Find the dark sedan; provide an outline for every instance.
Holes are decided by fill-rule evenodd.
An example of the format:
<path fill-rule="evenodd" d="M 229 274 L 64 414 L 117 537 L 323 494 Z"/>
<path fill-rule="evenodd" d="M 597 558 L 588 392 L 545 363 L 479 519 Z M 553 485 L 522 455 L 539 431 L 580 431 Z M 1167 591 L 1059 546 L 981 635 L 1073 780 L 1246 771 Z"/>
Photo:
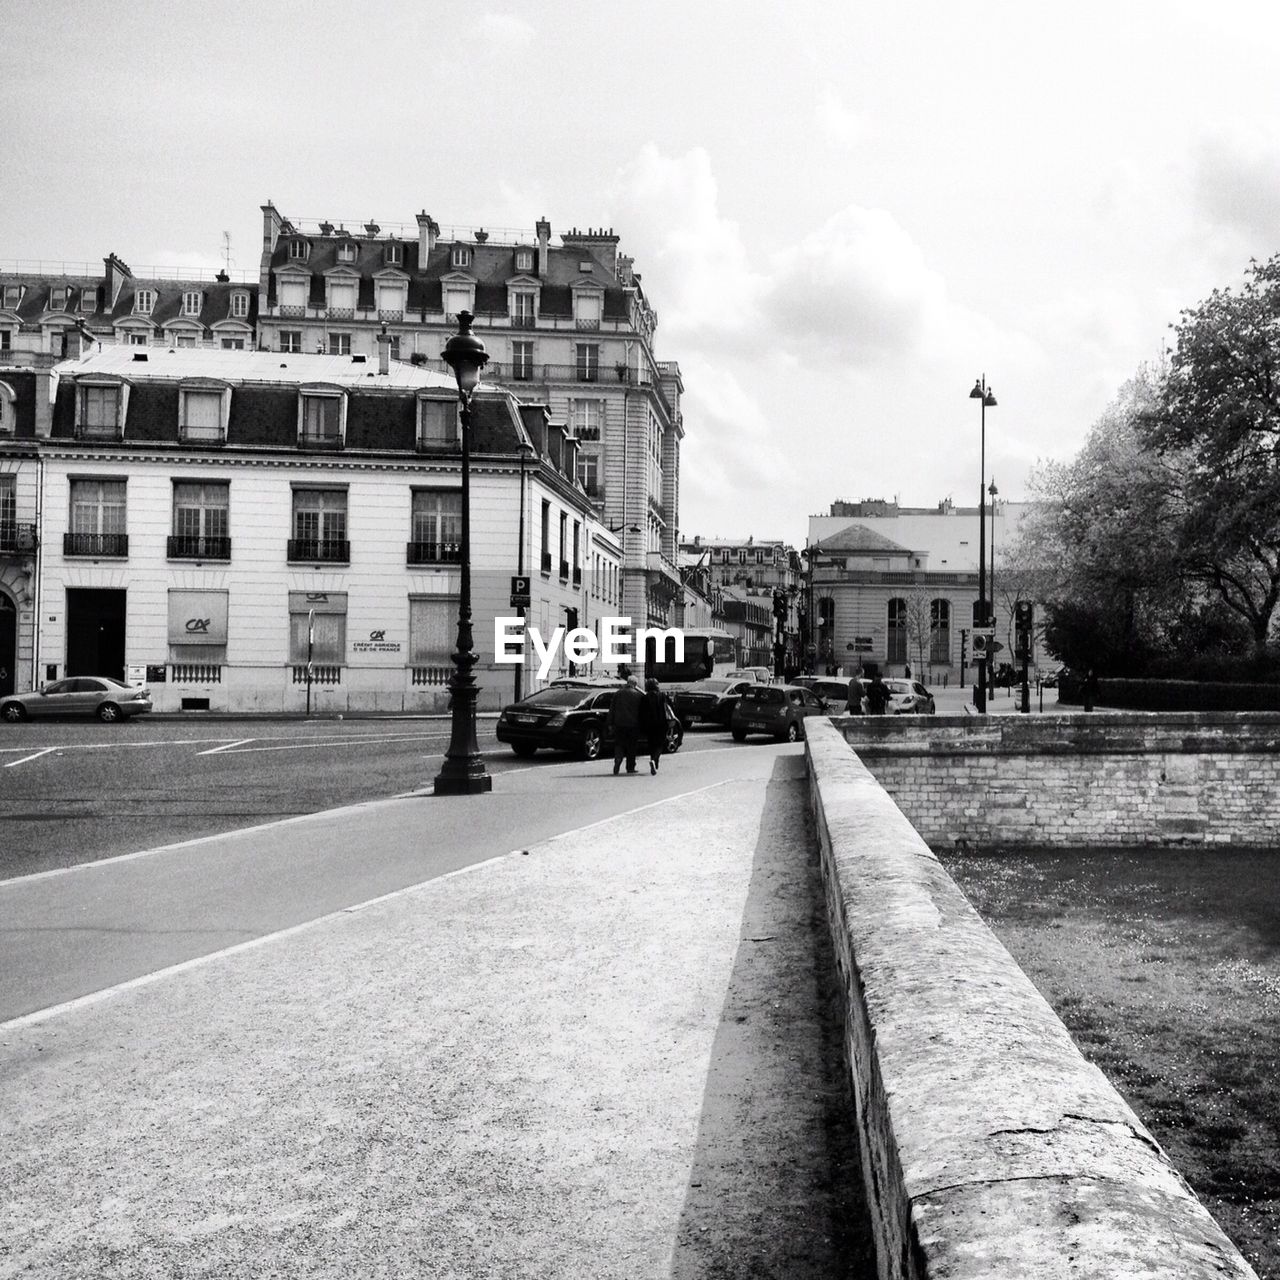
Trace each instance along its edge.
<path fill-rule="evenodd" d="M 673 686 L 668 691 L 676 714 L 686 728 L 699 721 L 728 727 L 733 709 L 742 693 L 755 682 L 749 679 L 710 679 L 688 684 Z"/>
<path fill-rule="evenodd" d="M 0 702 L 0 719 L 11 722 L 20 722 L 30 717 L 94 715 L 104 722 L 115 722 L 133 715 L 149 712 L 152 708 L 151 694 L 147 688 L 127 685 L 110 678 L 77 676 L 55 681 L 35 692 L 7 697 Z"/>
<path fill-rule="evenodd" d="M 517 756 L 530 757 L 540 748 L 572 752 L 585 760 L 594 760 L 614 746 L 608 723 L 609 707 L 619 685 L 602 689 L 597 685 L 565 683 L 545 688 L 505 708 L 500 714 L 495 731 L 498 741 L 509 745 Z M 668 707 L 666 753 L 678 751 L 683 741 L 683 726 Z"/>

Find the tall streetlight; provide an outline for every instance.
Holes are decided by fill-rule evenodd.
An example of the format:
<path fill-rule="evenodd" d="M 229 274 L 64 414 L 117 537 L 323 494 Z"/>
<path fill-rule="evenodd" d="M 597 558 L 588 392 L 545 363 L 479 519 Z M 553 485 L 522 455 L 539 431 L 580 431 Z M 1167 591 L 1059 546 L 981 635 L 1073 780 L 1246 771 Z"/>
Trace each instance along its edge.
<path fill-rule="evenodd" d="M 995 538 L 998 489 L 993 477 L 988 486 L 987 491 L 991 501 L 990 570 L 989 582 L 992 604 L 991 611 L 992 623 L 995 624 L 997 615 L 997 600 L 995 571 L 996 559 Z M 994 697 L 994 669 L 996 665 L 994 658 L 990 658 L 988 665 L 988 688 L 989 696 Z"/>
<path fill-rule="evenodd" d="M 968 397 L 979 400 L 981 432 L 980 441 L 979 576 L 978 608 L 974 620 L 975 627 L 980 625 L 984 628 L 990 626 L 990 611 L 986 596 L 985 499 L 985 411 L 988 406 L 995 407 L 997 402 L 990 388 L 985 382 L 985 373 L 975 383 Z M 985 655 L 980 660 L 975 656 L 975 661 L 978 667 L 978 678 L 975 682 L 974 704 L 979 713 L 986 711 L 986 684 L 989 659 Z"/>
<path fill-rule="evenodd" d="M 458 315 L 459 331 L 449 339 L 441 357 L 453 368 L 458 388 L 462 439 L 461 528 L 461 573 L 457 647 L 453 655 L 455 671 L 450 683 L 452 717 L 450 743 L 440 771 L 433 782 L 435 795 L 477 794 L 491 791 L 492 782 L 479 752 L 476 735 L 476 703 L 478 691 L 472 670 L 479 658 L 473 647 L 470 564 L 469 478 L 471 418 L 471 399 L 489 355 L 482 342 L 471 333 L 473 315 L 465 310 Z"/>

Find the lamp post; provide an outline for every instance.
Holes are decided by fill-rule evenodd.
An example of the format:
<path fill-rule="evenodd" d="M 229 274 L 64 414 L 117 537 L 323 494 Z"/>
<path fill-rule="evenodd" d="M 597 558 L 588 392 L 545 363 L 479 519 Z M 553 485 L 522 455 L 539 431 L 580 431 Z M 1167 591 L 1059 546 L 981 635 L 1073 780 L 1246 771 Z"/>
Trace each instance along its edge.
<path fill-rule="evenodd" d="M 450 683 L 452 720 L 450 743 L 440 771 L 433 782 L 435 795 L 479 794 L 490 791 L 493 785 L 479 752 L 476 736 L 476 703 L 478 691 L 472 671 L 479 657 L 474 650 L 471 602 L 469 492 L 471 399 L 488 356 L 483 343 L 471 333 L 473 315 L 465 310 L 458 315 L 459 330 L 448 342 L 441 356 L 453 369 L 458 387 L 462 440 L 461 515 L 461 571 L 457 647 L 453 655 L 455 671 Z"/>
<path fill-rule="evenodd" d="M 979 572 L 978 609 L 974 621 L 975 628 L 979 626 L 986 628 L 990 625 L 989 605 L 986 596 L 985 503 L 985 411 L 988 406 L 995 407 L 997 402 L 983 374 L 976 382 L 968 397 L 980 402 L 980 441 Z M 975 653 L 975 662 L 978 668 L 978 675 L 974 689 L 974 704 L 979 713 L 986 711 L 986 688 L 989 657 L 978 659 Z"/>
<path fill-rule="evenodd" d="M 998 487 L 992 477 L 987 490 L 991 503 L 990 568 L 989 583 L 992 603 L 991 610 L 992 623 L 995 624 L 997 613 L 997 602 L 995 572 L 996 555 L 995 548 L 995 536 Z M 994 697 L 995 688 L 994 677 L 994 669 L 996 665 L 993 658 L 989 658 L 988 669 L 989 673 L 988 690 L 990 697 Z"/>

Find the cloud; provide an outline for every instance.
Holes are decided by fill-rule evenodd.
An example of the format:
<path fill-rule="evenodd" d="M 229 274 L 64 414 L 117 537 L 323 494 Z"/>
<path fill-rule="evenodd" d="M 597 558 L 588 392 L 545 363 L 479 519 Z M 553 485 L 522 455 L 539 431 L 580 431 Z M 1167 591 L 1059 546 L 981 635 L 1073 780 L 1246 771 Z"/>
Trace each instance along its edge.
<path fill-rule="evenodd" d="M 1211 222 L 1267 243 L 1273 242 L 1280 219 L 1280 124 L 1274 121 L 1263 124 L 1239 122 L 1208 132 L 1199 139 L 1192 157 L 1192 187 L 1198 208 Z"/>
<path fill-rule="evenodd" d="M 869 134 L 869 122 L 867 116 L 846 106 L 835 90 L 829 85 L 823 87 L 816 111 L 816 118 L 820 132 L 832 142 L 843 146 L 850 147 L 862 141 Z"/>
<path fill-rule="evenodd" d="M 511 14 L 497 13 L 487 13 L 481 19 L 479 25 L 479 44 L 484 45 L 497 45 L 509 50 L 524 48 L 532 42 L 535 32 L 534 27 L 523 19 Z"/>

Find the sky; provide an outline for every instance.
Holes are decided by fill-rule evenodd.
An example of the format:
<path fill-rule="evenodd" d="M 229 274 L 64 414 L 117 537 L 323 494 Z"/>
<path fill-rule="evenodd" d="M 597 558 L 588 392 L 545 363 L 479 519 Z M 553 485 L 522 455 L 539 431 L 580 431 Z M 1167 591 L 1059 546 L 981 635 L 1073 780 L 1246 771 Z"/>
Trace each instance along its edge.
<path fill-rule="evenodd" d="M 309 3 L 100 3 L 0 0 L 0 154 L 6 179 L 0 210 L 0 258 L 94 264 L 113 251 L 134 267 L 222 266 L 226 231 L 234 270 L 257 274 L 264 202 L 291 218 L 407 224 L 423 208 L 445 227 L 613 227 L 657 312 L 656 357 L 678 362 L 684 382 L 680 536 L 806 539 L 807 519 L 840 498 L 976 505 L 981 478 L 979 409 L 968 390 L 984 374 L 999 403 L 986 414 L 986 473 L 1006 499 L 1021 500 L 1037 460 L 1070 458 L 1123 382 L 1172 342 L 1171 324 L 1215 289 L 1240 286 L 1250 259 L 1280 252 L 1280 6 L 1262 1 L 1016 3 L 644 0 Z"/>

